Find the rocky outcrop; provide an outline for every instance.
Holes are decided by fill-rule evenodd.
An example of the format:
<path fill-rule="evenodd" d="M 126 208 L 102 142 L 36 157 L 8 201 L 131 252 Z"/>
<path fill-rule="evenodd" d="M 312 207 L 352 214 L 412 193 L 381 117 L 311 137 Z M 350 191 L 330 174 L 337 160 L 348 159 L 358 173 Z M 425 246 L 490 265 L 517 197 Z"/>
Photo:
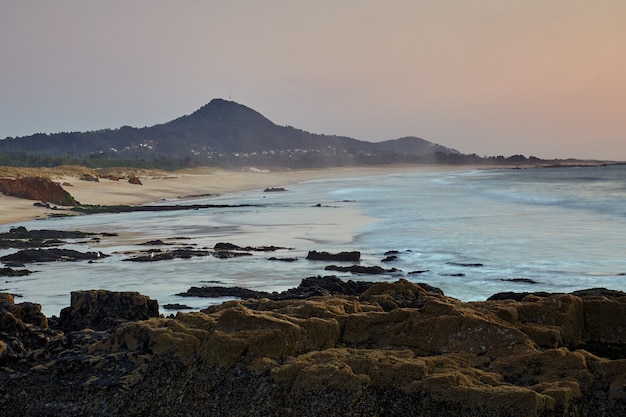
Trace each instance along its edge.
<path fill-rule="evenodd" d="M 100 252 L 81 252 L 73 249 L 57 248 L 53 248 L 39 249 L 26 249 L 0 257 L 0 261 L 5 263 L 10 262 L 29 263 L 62 261 L 66 262 L 69 261 L 71 262 L 83 260 L 96 260 L 109 256 Z"/>
<path fill-rule="evenodd" d="M 130 177 L 128 181 L 130 184 L 139 185 L 143 185 L 143 184 L 139 177 L 133 176 L 131 177 Z"/>
<path fill-rule="evenodd" d="M 520 301 L 508 300 L 465 303 L 405 280 L 372 284 L 358 295 L 323 295 L 300 299 L 278 299 L 260 298 L 232 301 L 198 312 L 181 313 L 167 318 L 157 316 L 146 297 L 99 291 L 72 293 L 72 304 L 56 323 L 37 322 L 36 308 L 17 315 L 14 301 L 5 295 L 0 312 L 0 406 L 16 415 L 68 415 L 119 416 L 123 415 L 254 416 L 437 416 L 448 415 L 471 416 L 553 417 L 625 415 L 626 411 L 626 350 L 616 348 L 625 344 L 626 298 L 622 296 L 557 294 L 545 297 L 527 296 Z M 614 360 L 591 348 L 608 344 L 613 346 Z"/>
<path fill-rule="evenodd" d="M 76 206 L 80 204 L 66 191 L 57 183 L 46 178 L 38 177 L 27 177 L 29 178 L 5 179 L 0 179 L 0 192 L 6 195 L 11 196 L 66 206 Z"/>
<path fill-rule="evenodd" d="M 99 178 L 96 176 L 89 173 L 84 173 L 78 178 L 81 180 L 89 182 L 99 182 Z"/>
<path fill-rule="evenodd" d="M 328 265 L 323 269 L 330 271 L 346 272 L 350 272 L 354 274 L 366 274 L 377 275 L 387 273 L 394 273 L 399 271 L 397 268 L 385 269 L 379 266 L 366 266 L 358 265 L 346 266 Z"/>
<path fill-rule="evenodd" d="M 343 252 L 335 253 L 324 252 L 326 251 L 319 252 L 314 250 L 308 252 L 306 259 L 311 260 L 335 261 L 348 262 L 356 262 L 360 261 L 360 257 L 361 253 L 358 251 Z"/>
<path fill-rule="evenodd" d="M 185 292 L 176 295 L 187 297 L 203 297 L 207 298 L 224 297 L 235 297 L 253 299 L 260 299 L 264 298 L 272 300 L 304 299 L 316 296 L 339 295 L 350 295 L 355 296 L 361 294 L 367 290 L 374 283 L 359 281 L 344 281 L 335 276 L 319 276 L 303 279 L 298 287 L 289 289 L 281 292 L 275 292 L 271 293 L 263 291 L 257 291 L 239 287 L 208 286 L 200 287 L 192 287 Z"/>
<path fill-rule="evenodd" d="M 159 316 L 158 302 L 136 292 L 112 292 L 100 290 L 76 291 L 71 293 L 71 305 L 60 312 L 59 327 L 67 331 L 80 330 L 86 328 L 98 330 L 110 329 L 118 324 L 130 321 L 144 320 Z"/>

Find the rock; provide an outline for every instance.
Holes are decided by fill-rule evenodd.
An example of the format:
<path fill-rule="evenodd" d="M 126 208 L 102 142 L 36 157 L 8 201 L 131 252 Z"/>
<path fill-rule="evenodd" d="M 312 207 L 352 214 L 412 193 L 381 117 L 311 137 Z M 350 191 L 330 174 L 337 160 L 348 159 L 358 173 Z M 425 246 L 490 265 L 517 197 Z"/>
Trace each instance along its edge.
<path fill-rule="evenodd" d="M 48 249 L 26 249 L 7 255 L 0 257 L 0 261 L 5 262 L 35 263 L 40 262 L 71 261 L 69 262 L 84 260 L 96 260 L 109 256 L 100 252 L 82 252 L 70 249 L 56 248 L 50 248 Z"/>
<path fill-rule="evenodd" d="M 193 307 L 188 306 L 183 304 L 175 303 L 169 303 L 171 304 L 167 304 L 163 305 L 163 308 L 167 310 L 193 310 Z"/>
<path fill-rule="evenodd" d="M 15 304 L 13 296 L 5 293 L 0 293 L 0 366 L 7 361 L 14 360 L 25 355 L 28 351 L 41 348 L 49 339 L 47 335 L 48 320 L 41 311 L 41 305 L 33 303 L 23 303 Z"/>
<path fill-rule="evenodd" d="M 47 415 L 83 415 L 106 416 L 147 415 L 161 416 L 176 415 L 205 416 L 241 415 L 310 416 L 416 416 L 601 417 L 626 413 L 626 359 L 613 360 L 582 349 L 593 343 L 621 343 L 626 299 L 615 292 L 611 298 L 593 291 L 587 295 L 559 294 L 542 297 L 527 295 L 522 301 L 504 300 L 465 303 L 409 281 L 370 283 L 357 295 L 330 295 L 331 289 L 358 293 L 359 285 L 329 277 L 312 277 L 298 287 L 325 289 L 328 293 L 307 298 L 283 299 L 255 298 L 220 304 L 199 312 L 180 313 L 166 319 L 147 314 L 149 298 L 131 292 L 129 296 L 103 291 L 72 293 L 72 306 L 64 310 L 57 327 L 25 322 L 28 316 L 11 313 L 12 296 L 0 295 L 0 405 L 14 416 Z"/>
<path fill-rule="evenodd" d="M 133 176 L 129 178 L 128 183 L 136 185 L 143 185 L 142 181 L 137 177 L 135 176 Z"/>
<path fill-rule="evenodd" d="M 544 292 L 500 292 L 502 293 L 497 293 L 489 297 L 487 301 L 510 300 L 521 301 L 528 296 L 539 297 L 548 297 L 554 294 L 545 292 Z"/>
<path fill-rule="evenodd" d="M 136 292 L 112 292 L 101 290 L 94 290 L 90 291 L 75 291 L 71 293 L 71 306 L 61 310 L 59 325 L 65 331 L 79 330 L 88 327 L 95 330 L 107 329 L 124 322 L 138 320 L 142 320 L 159 316 L 158 302 Z"/>
<path fill-rule="evenodd" d="M 32 271 L 26 270 L 16 270 L 9 267 L 4 267 L 6 268 L 0 268 L 0 276 L 14 277 L 21 276 L 25 276 L 29 275 L 33 272 Z"/>
<path fill-rule="evenodd" d="M 431 271 L 429 270 L 414 270 L 416 271 L 411 271 L 407 274 L 410 275 L 414 275 L 426 273 Z"/>
<path fill-rule="evenodd" d="M 505 281 L 518 283 L 537 284 L 538 284 L 538 282 L 532 279 L 526 278 L 514 278 L 510 279 L 501 279 L 501 281 Z"/>
<path fill-rule="evenodd" d="M 29 178 L 5 179 L 0 179 L 0 192 L 6 195 L 11 196 L 66 206 L 76 206 L 80 204 L 66 191 L 57 183 L 46 178 L 38 177 L 27 177 Z"/>
<path fill-rule="evenodd" d="M 194 257 L 214 256 L 219 257 L 218 253 L 210 251 L 181 248 L 167 251 L 163 251 L 159 249 L 152 249 L 146 252 L 142 252 L 143 254 L 124 259 L 124 261 L 141 262 L 152 262 L 177 259 L 190 259 Z"/>
<path fill-rule="evenodd" d="M 221 251 L 252 251 L 269 252 L 288 249 L 284 247 L 279 247 L 271 245 L 272 246 L 259 246 L 255 247 L 249 246 L 243 247 L 230 243 L 224 242 L 220 242 L 214 245 L 214 250 Z"/>
<path fill-rule="evenodd" d="M 287 290 L 279 294 L 276 298 L 281 299 L 298 298 L 302 299 L 322 295 L 333 295 L 356 296 L 361 294 L 369 288 L 373 283 L 368 282 L 347 280 L 349 281 L 344 281 L 335 276 L 317 276 L 303 279 L 298 287 Z"/>
<path fill-rule="evenodd" d="M 297 261 L 298 258 L 293 258 L 289 257 L 285 258 L 271 257 L 267 259 L 271 261 L 293 262 Z"/>
<path fill-rule="evenodd" d="M 477 267 L 481 267 L 485 266 L 481 263 L 467 263 L 451 262 L 447 262 L 448 265 L 464 267 L 468 267 L 472 268 Z"/>
<path fill-rule="evenodd" d="M 286 192 L 287 190 L 285 188 L 281 187 L 270 187 L 265 189 L 264 192 Z"/>
<path fill-rule="evenodd" d="M 188 297 L 198 297 L 209 298 L 228 297 L 251 298 L 263 298 L 269 296 L 269 293 L 265 292 L 257 291 L 239 287 L 203 286 L 205 287 L 192 287 L 185 292 L 176 294 L 179 296 Z"/>
<path fill-rule="evenodd" d="M 360 261 L 360 257 L 361 253 L 357 251 L 345 252 L 340 252 L 336 254 L 325 252 L 318 252 L 314 250 L 308 252 L 306 259 L 311 260 L 335 261 L 352 262 L 356 262 Z"/>
<path fill-rule="evenodd" d="M 238 246 L 231 243 L 220 242 L 214 245 L 214 247 L 215 250 L 239 250 L 242 248 Z"/>
<path fill-rule="evenodd" d="M 626 292 L 622 291 L 615 290 L 611 290 L 604 288 L 593 288 L 591 289 L 581 290 L 572 292 L 572 296 L 573 295 L 580 297 L 598 297 L 615 298 L 619 298 L 626 297 Z"/>
<path fill-rule="evenodd" d="M 309 298 L 314 296 L 331 295 L 359 295 L 373 284 L 365 282 L 344 281 L 335 276 L 319 277 L 310 277 L 302 280 L 299 286 L 279 293 L 272 293 L 261 291 L 256 291 L 239 287 L 226 287 L 216 286 L 192 287 L 184 293 L 176 294 L 180 296 L 192 296 L 213 298 L 218 297 L 238 297 L 244 299 L 250 298 L 255 299 L 266 298 L 274 300 L 301 299 Z"/>
<path fill-rule="evenodd" d="M 80 180 L 90 182 L 99 182 L 99 181 L 98 177 L 88 173 L 83 173 L 79 178 Z"/>
<path fill-rule="evenodd" d="M 374 275 L 386 273 L 391 273 L 399 271 L 395 268 L 389 269 L 387 270 L 379 266 L 368 266 L 354 265 L 346 267 L 339 266 L 333 265 L 329 265 L 324 268 L 325 270 L 343 272 L 350 272 L 354 274 L 374 274 Z"/>
<path fill-rule="evenodd" d="M 167 243 L 160 239 L 154 239 L 156 240 L 152 240 L 142 243 L 138 244 L 140 245 L 149 246 L 159 246 L 172 245 L 169 243 Z"/>
<path fill-rule="evenodd" d="M 21 248 L 40 247 L 53 246 L 65 243 L 62 239 L 78 239 L 96 235 L 91 233 L 76 231 L 41 230 L 28 230 L 22 226 L 11 228 L 8 232 L 0 233 L 0 248 Z"/>

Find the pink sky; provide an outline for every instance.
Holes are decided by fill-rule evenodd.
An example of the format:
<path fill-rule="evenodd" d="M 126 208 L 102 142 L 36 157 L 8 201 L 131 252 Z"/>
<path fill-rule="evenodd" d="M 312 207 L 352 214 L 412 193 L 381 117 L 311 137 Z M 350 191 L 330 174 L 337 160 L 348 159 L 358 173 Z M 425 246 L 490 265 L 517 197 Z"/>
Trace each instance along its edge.
<path fill-rule="evenodd" d="M 342 135 L 373 141 L 412 135 L 477 155 L 531 155 L 545 158 L 566 157 L 626 160 L 626 2 L 619 0 L 580 1 L 424 0 L 371 1 L 359 0 L 301 2 L 282 0 L 249 1 L 83 0 L 8 0 L 0 5 L 0 138 L 46 132 L 94 130 L 128 125 L 140 127 L 163 122 L 191 112 L 214 98 L 230 98 L 260 112 L 273 121 L 317 133 Z"/>

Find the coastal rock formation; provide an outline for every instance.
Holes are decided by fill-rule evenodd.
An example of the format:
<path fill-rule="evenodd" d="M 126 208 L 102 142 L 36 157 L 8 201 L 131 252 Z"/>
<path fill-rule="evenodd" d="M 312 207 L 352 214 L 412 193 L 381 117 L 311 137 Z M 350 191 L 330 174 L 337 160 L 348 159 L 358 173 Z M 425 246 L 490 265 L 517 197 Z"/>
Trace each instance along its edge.
<path fill-rule="evenodd" d="M 239 287 L 208 286 L 202 287 L 192 287 L 185 292 L 176 295 L 188 297 L 203 297 L 207 298 L 224 297 L 235 297 L 253 299 L 288 300 L 291 299 L 304 299 L 316 296 L 337 295 L 351 295 L 355 296 L 361 294 L 367 290 L 374 283 L 359 281 L 344 281 L 335 276 L 318 276 L 303 279 L 298 287 L 286 290 L 279 293 L 275 292 L 271 293 L 263 291 L 257 291 Z"/>
<path fill-rule="evenodd" d="M 0 191 L 5 195 L 34 200 L 65 206 L 76 206 L 80 204 L 66 191 L 57 183 L 46 178 L 38 177 L 30 177 L 26 178 L 20 178 L 12 179 L 0 178 Z"/>
<path fill-rule="evenodd" d="M 26 249 L 0 257 L 0 261 L 5 263 L 10 262 L 26 263 L 49 262 L 62 261 L 66 262 L 70 261 L 71 262 L 83 260 L 96 260 L 109 256 L 100 252 L 81 252 L 73 249 L 55 248 L 39 249 Z"/>
<path fill-rule="evenodd" d="M 72 331 L 87 328 L 95 330 L 105 330 L 127 321 L 145 320 L 150 318 L 159 316 L 158 302 L 136 292 L 112 292 L 99 290 L 91 291 L 76 291 L 71 293 L 71 306 L 61 310 L 59 324 L 60 328 Z"/>
<path fill-rule="evenodd" d="M 72 293 L 72 305 L 48 325 L 32 306 L 15 305 L 11 296 L 0 298 L 0 406 L 15 415 L 118 416 L 126 415 L 249 416 L 439 416 L 446 415 L 475 416 L 550 417 L 626 415 L 626 332 L 622 331 L 626 316 L 626 296 L 593 291 L 592 295 L 555 294 L 545 297 L 529 295 L 520 301 L 506 300 L 465 303 L 405 280 L 372 284 L 358 295 L 325 295 L 299 299 L 255 298 L 224 303 L 199 312 L 179 313 L 168 318 L 157 316 L 154 305 L 141 295 L 100 291 Z M 598 348 L 610 346 L 612 359 Z"/>
<path fill-rule="evenodd" d="M 335 254 L 323 251 L 319 252 L 314 250 L 308 252 L 306 259 L 309 260 L 337 261 L 346 262 L 356 262 L 360 261 L 361 254 L 359 251 L 341 252 Z"/>
<path fill-rule="evenodd" d="M 354 274 L 371 274 L 375 275 L 387 273 L 394 273 L 400 271 L 395 268 L 389 269 L 385 269 L 379 266 L 366 266 L 358 265 L 346 266 L 328 265 L 323 269 L 330 271 L 346 272 L 350 272 Z"/>
<path fill-rule="evenodd" d="M 129 178 L 128 183 L 136 185 L 143 185 L 143 184 L 139 177 L 133 176 Z"/>

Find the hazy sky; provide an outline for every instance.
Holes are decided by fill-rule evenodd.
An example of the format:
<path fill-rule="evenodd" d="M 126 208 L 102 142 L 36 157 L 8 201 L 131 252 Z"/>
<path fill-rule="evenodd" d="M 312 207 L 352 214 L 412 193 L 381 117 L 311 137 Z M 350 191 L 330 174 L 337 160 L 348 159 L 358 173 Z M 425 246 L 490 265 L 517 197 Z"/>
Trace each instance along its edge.
<path fill-rule="evenodd" d="M 468 153 L 483 155 L 532 155 L 545 158 L 568 157 L 626 160 L 626 0 L 386 0 L 319 0 L 313 1 L 283 0 L 174 1 L 166 0 L 0 0 L 0 138 L 44 132 L 95 130 L 129 125 L 141 128 L 191 113 L 214 98 L 230 98 L 260 112 L 277 124 L 290 125 L 316 133 L 344 135 L 371 141 L 414 135 Z"/>

